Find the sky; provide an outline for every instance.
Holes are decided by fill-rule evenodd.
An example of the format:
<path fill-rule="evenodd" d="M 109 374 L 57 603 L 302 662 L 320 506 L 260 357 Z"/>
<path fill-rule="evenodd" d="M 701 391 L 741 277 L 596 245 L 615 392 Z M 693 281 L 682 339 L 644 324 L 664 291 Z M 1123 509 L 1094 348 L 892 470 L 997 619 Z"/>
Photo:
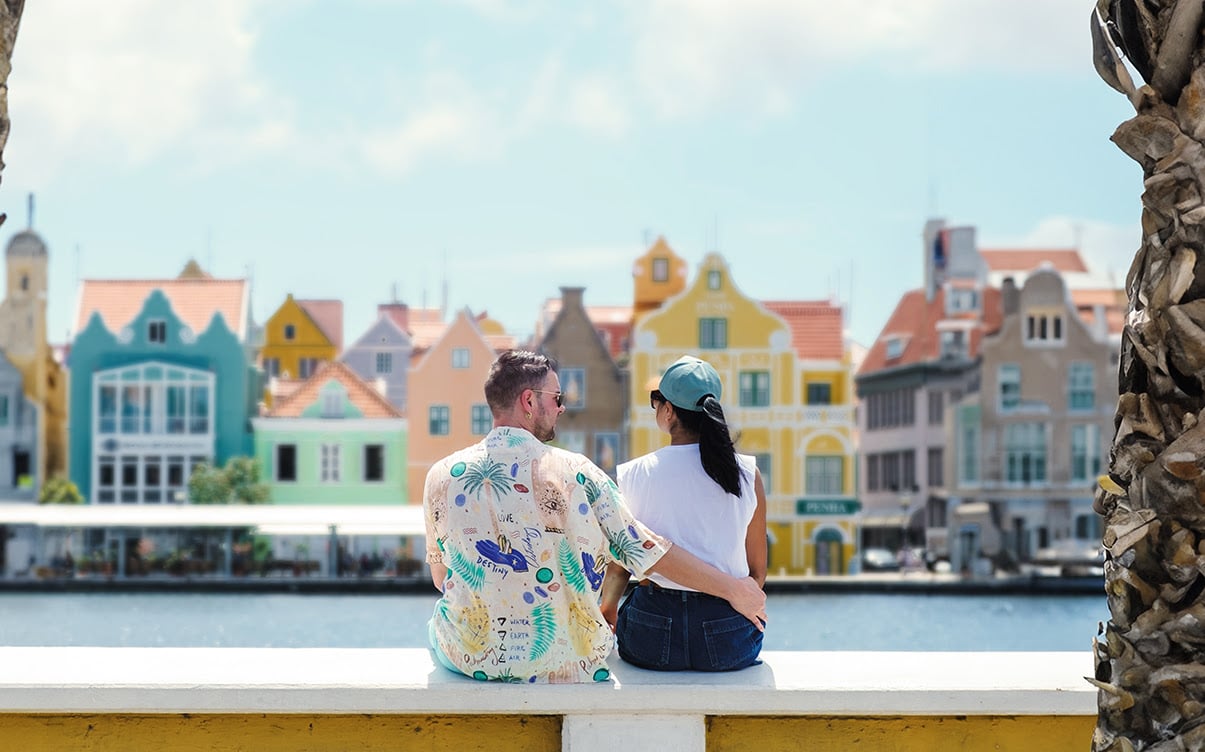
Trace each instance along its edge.
<path fill-rule="evenodd" d="M 832 299 L 845 307 L 847 334 L 870 346 L 901 296 L 922 283 L 921 230 L 929 217 L 976 227 L 980 248 L 1079 247 L 1091 269 L 1120 286 L 1140 241 L 1141 169 L 1108 140 L 1133 107 L 1097 77 L 1091 62 L 1090 0 L 864 0 L 856 6 L 822 0 L 617 0 L 610 2 L 355 0 L 208 0 L 204 2 L 39 0 L 26 3 L 8 81 L 11 128 L 0 179 L 1 243 L 29 225 L 27 194 L 36 194 L 33 227 L 50 246 L 49 332 L 52 343 L 69 341 L 81 278 L 174 278 L 191 258 L 218 277 L 252 277 L 254 318 L 263 323 L 287 297 L 342 299 L 346 343 L 365 333 L 383 301 L 485 311 L 521 339 L 532 333 L 541 305 L 565 286 L 584 286 L 586 305 L 630 305 L 632 263 L 661 234 L 693 270 L 712 250 L 724 255 L 739 291 L 755 299 Z"/>

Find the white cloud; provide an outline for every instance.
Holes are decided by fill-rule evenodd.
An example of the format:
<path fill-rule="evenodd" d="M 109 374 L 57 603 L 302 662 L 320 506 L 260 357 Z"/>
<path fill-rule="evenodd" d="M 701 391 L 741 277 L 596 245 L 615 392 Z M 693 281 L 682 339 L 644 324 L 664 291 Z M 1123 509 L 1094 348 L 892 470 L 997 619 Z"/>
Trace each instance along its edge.
<path fill-rule="evenodd" d="M 594 132 L 611 137 L 619 137 L 627 131 L 630 124 L 629 115 L 618 84 L 609 78 L 597 75 L 584 77 L 574 81 L 568 93 L 569 103 L 569 121 L 589 132 Z"/>
<path fill-rule="evenodd" d="M 903 69 L 942 70 L 957 74 L 972 70 L 1013 71 L 1054 70 L 1092 75 L 1088 29 L 1089 8 L 1071 0 L 1017 0 L 1007 3 L 984 0 L 865 0 L 854 5 L 818 0 L 745 0 L 739 4 L 720 0 L 650 0 L 632 6 L 630 24 L 634 40 L 634 78 L 661 116 L 684 116 L 719 106 L 748 108 L 758 113 L 776 113 L 797 99 L 798 89 L 829 73 L 834 66 L 873 61 Z"/>
<path fill-rule="evenodd" d="M 195 136 L 233 149 L 248 138 L 252 146 L 279 142 L 290 128 L 270 113 L 277 107 L 254 74 L 250 60 L 255 41 L 251 17 L 259 0 L 214 0 L 204 3 L 164 3 L 157 0 L 110 0 L 104 3 L 82 3 L 71 0 L 40 0 L 25 6 L 9 81 L 14 143 L 18 142 L 31 170 L 46 172 L 82 155 L 106 157 L 116 162 L 140 163 Z"/>

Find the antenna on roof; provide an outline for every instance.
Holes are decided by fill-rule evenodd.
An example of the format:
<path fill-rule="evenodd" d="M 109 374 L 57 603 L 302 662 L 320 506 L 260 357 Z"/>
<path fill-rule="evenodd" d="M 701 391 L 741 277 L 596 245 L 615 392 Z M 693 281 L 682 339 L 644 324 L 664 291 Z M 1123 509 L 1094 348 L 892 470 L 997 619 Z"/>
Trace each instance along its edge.
<path fill-rule="evenodd" d="M 399 302 L 398 297 L 398 286 L 396 281 L 391 283 L 391 292 L 392 302 L 396 304 Z"/>
<path fill-rule="evenodd" d="M 35 203 L 35 198 L 34 193 L 30 192 L 27 197 L 28 228 L 33 229 Z"/>

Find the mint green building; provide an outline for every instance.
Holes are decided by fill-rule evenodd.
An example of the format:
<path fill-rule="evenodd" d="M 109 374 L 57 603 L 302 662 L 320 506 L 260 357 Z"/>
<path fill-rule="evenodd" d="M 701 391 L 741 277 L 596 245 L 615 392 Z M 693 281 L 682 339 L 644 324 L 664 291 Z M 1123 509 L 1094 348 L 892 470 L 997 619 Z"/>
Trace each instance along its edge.
<path fill-rule="evenodd" d="M 279 396 L 270 412 L 252 420 L 256 456 L 260 464 L 263 480 L 270 488 L 272 504 L 349 506 L 407 504 L 407 421 L 386 398 L 341 362 L 324 363 L 314 375 L 297 383 L 293 391 Z"/>

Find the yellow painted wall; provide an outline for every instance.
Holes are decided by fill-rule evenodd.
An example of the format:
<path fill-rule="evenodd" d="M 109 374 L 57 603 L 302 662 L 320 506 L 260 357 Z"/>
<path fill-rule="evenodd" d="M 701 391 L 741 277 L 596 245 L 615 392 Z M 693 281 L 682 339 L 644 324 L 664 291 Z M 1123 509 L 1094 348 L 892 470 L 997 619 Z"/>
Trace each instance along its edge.
<path fill-rule="evenodd" d="M 290 294 L 264 325 L 264 342 L 260 352 L 260 363 L 269 358 L 278 358 L 280 365 L 280 375 L 296 379 L 300 377 L 300 361 L 304 358 L 314 358 L 324 361 L 333 361 L 338 355 L 335 346 Z M 288 324 L 295 328 L 293 340 L 285 339 L 285 328 Z"/>
<path fill-rule="evenodd" d="M 666 300 L 682 291 L 685 287 L 689 271 L 687 262 L 675 253 L 662 236 L 658 238 L 645 254 L 635 260 L 633 267 L 633 317 L 639 318 L 648 312 L 659 308 Z M 668 267 L 668 276 L 663 282 L 654 279 L 654 263 L 655 259 L 665 259 Z"/>
<path fill-rule="evenodd" d="M 848 371 L 806 370 L 801 373 L 800 386 L 800 401 L 805 403 L 807 394 L 807 385 L 814 383 L 828 383 L 830 387 L 831 405 L 844 405 L 849 404 L 850 396 L 848 385 Z"/>
<path fill-rule="evenodd" d="M 7 750 L 72 750 L 76 752 L 127 752 L 131 750 L 172 750 L 178 752 L 337 750 L 349 752 L 454 749 L 460 752 L 496 752 L 500 747 L 527 752 L 558 752 L 561 748 L 561 716 L 436 716 L 357 714 L 353 715 L 207 714 L 122 715 L 118 714 L 0 714 L 0 736 Z M 1089 749 L 1097 716 L 1038 716 L 917 716 L 873 717 L 811 716 L 768 717 L 710 716 L 706 718 L 706 746 L 709 752 L 846 752 L 851 749 L 860 752 L 1021 752 Z"/>

